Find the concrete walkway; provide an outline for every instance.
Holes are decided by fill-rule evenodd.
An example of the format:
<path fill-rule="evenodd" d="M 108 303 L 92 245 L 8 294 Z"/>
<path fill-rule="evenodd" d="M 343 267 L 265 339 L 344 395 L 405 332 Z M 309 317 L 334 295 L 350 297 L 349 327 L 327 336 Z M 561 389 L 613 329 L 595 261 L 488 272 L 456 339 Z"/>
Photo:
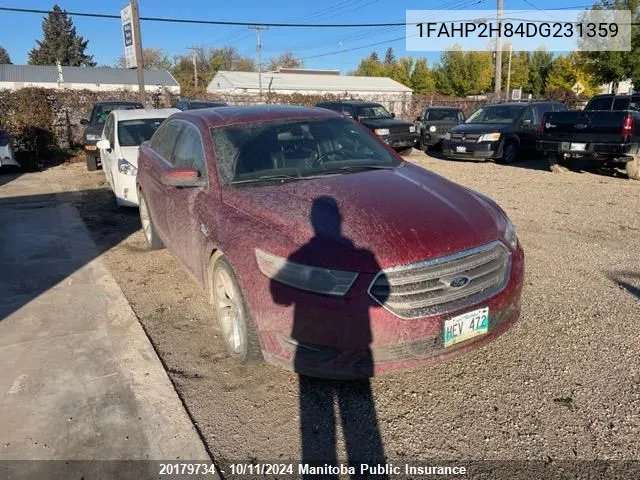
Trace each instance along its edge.
<path fill-rule="evenodd" d="M 65 202 L 75 194 L 58 192 L 56 186 L 44 183 L 45 174 L 27 174 L 0 186 L 0 460 L 114 460 L 211 461 L 156 354 L 122 292 L 100 258 L 100 253 L 74 207 Z M 112 469 L 117 464 L 96 462 L 74 465 L 79 470 L 72 476 L 62 471 L 73 467 L 51 462 L 1 462 L 0 478 L 58 478 L 54 473 L 58 467 L 60 478 L 81 478 L 87 468 L 104 474 L 85 478 L 130 478 Z M 154 473 L 155 466 L 146 465 L 147 472 Z M 124 469 L 133 474 L 131 464 Z M 145 478 L 138 472 L 132 478 Z"/>

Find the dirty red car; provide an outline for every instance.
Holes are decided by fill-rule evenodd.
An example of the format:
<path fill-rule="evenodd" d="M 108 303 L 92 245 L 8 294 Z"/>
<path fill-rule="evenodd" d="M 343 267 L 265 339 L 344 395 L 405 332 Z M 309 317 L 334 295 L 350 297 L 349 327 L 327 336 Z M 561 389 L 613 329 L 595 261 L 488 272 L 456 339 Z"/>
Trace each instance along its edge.
<path fill-rule="evenodd" d="M 525 257 L 513 226 L 504 211 L 493 200 L 406 161 L 356 122 L 324 109 L 274 105 L 215 108 L 173 114 L 140 149 L 137 176 L 141 221 L 149 249 L 168 248 L 203 287 L 215 311 L 229 355 L 246 364 L 266 361 L 306 375 L 335 378 L 365 378 L 400 369 L 415 367 L 463 352 L 503 333 L 520 316 Z"/>

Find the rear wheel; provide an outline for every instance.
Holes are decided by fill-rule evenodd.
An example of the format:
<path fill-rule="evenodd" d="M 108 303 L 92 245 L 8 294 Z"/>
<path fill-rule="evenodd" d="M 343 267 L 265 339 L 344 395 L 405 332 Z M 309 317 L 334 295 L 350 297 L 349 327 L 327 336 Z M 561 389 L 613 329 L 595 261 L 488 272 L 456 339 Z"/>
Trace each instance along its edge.
<path fill-rule="evenodd" d="M 215 312 L 222 332 L 222 336 L 228 353 L 236 362 L 247 365 L 261 363 L 263 359 L 262 352 L 250 312 L 233 270 L 224 257 L 220 257 L 215 260 L 212 271 L 212 289 Z"/>
<path fill-rule="evenodd" d="M 90 171 L 94 171 L 98 170 L 98 160 L 97 156 L 89 154 L 87 154 L 86 157 L 86 165 L 88 170 Z"/>
<path fill-rule="evenodd" d="M 164 248 L 164 244 L 157 234 L 144 196 L 140 190 L 139 193 L 139 213 L 142 226 L 146 242 L 149 250 L 156 250 Z"/>
<path fill-rule="evenodd" d="M 636 154 L 633 159 L 627 162 L 625 166 L 628 177 L 633 180 L 640 180 L 640 154 Z"/>

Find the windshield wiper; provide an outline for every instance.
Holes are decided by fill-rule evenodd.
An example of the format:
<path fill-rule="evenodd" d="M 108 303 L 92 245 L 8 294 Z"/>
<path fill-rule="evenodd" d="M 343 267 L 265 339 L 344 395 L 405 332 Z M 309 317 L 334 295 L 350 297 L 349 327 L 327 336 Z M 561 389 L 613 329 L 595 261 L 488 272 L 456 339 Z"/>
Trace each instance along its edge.
<path fill-rule="evenodd" d="M 288 175 L 282 174 L 277 175 L 265 175 L 253 178 L 246 179 L 240 180 L 235 180 L 228 183 L 232 185 L 237 184 L 258 182 L 262 181 L 271 180 L 298 180 L 306 177 Z"/>

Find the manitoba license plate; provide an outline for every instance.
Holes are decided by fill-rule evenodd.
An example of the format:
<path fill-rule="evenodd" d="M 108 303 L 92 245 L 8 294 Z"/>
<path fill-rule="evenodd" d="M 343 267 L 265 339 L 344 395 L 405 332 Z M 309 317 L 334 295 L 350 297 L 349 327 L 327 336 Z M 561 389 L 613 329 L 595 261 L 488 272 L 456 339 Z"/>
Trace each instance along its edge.
<path fill-rule="evenodd" d="M 445 321 L 443 334 L 444 340 L 444 348 L 448 347 L 488 332 L 489 322 L 489 308 L 485 307 L 474 311 L 468 312 Z"/>
<path fill-rule="evenodd" d="M 466 147 L 464 146 L 456 146 L 456 152 L 459 153 L 465 153 L 466 151 Z"/>

